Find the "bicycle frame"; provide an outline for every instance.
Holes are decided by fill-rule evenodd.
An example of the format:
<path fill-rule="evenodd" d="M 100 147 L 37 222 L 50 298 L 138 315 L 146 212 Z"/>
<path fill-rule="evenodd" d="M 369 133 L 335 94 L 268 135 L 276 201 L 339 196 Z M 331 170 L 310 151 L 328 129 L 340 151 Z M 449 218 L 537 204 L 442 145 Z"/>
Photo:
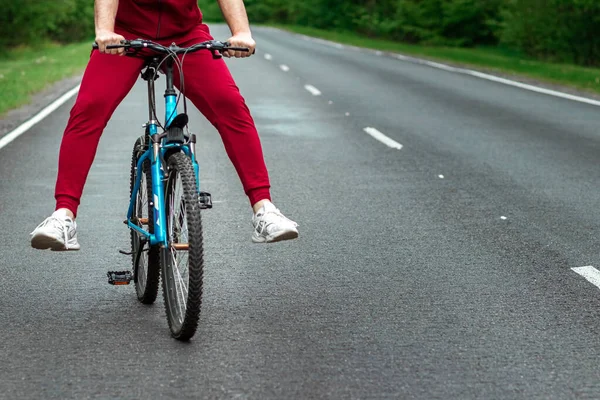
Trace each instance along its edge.
<path fill-rule="evenodd" d="M 158 78 L 159 57 L 153 57 L 146 66 L 146 70 L 142 73 L 142 77 L 148 82 L 148 96 L 149 120 L 145 126 L 146 131 L 145 135 L 147 140 L 149 139 L 148 148 L 139 158 L 137 162 L 137 171 L 142 171 L 142 164 L 149 159 L 151 167 L 154 233 L 145 230 L 132 222 L 134 206 L 141 183 L 141 173 L 137 173 L 127 214 L 127 226 L 145 236 L 152 245 L 169 246 L 166 229 L 165 200 L 164 196 L 165 188 L 165 156 L 167 151 L 178 150 L 182 151 L 191 159 L 195 174 L 197 190 L 200 194 L 199 167 L 195 157 L 195 139 L 185 143 L 164 143 L 164 139 L 177 115 L 177 94 L 174 88 L 173 79 L 173 59 L 169 57 L 165 62 L 164 74 L 166 78 L 165 103 L 165 132 L 158 134 L 159 125 L 155 113 L 155 86 L 154 81 Z"/>

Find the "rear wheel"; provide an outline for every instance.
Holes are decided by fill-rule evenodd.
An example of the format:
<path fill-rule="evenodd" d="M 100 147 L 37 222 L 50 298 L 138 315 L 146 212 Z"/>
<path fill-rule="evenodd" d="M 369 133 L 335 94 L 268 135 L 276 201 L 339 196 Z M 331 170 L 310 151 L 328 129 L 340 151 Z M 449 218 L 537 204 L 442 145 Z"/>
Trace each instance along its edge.
<path fill-rule="evenodd" d="M 188 340 L 194 335 L 197 328 L 201 306 L 203 275 L 203 243 L 200 207 L 194 172 L 190 159 L 183 153 L 177 153 L 170 156 L 167 161 L 168 171 L 168 177 L 165 188 L 166 226 L 168 247 L 161 249 L 160 256 L 162 271 L 164 299 L 167 317 L 172 336 L 180 340 Z"/>
<path fill-rule="evenodd" d="M 131 237 L 132 259 L 136 293 L 139 301 L 145 304 L 153 304 L 157 297 L 160 275 L 160 254 L 158 246 L 151 246 L 144 236 L 134 230 L 130 230 Z M 141 228 L 154 233 L 152 191 L 152 182 L 149 161 L 145 161 L 142 166 L 142 171 L 137 171 L 137 161 L 144 151 L 142 140 L 140 137 L 134 145 L 131 168 L 130 191 L 131 195 L 135 182 L 136 174 L 141 174 L 140 187 L 135 198 L 133 208 L 133 222 Z"/>

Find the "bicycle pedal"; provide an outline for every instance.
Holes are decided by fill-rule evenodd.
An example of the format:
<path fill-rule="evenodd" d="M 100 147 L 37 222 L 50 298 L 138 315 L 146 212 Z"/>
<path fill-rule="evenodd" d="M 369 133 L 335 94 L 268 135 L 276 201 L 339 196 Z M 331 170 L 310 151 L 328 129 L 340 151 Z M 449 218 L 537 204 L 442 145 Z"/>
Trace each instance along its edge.
<path fill-rule="evenodd" d="M 212 208 L 212 201 L 211 194 L 207 192 L 201 192 L 200 191 L 198 199 L 199 197 L 200 208 L 203 209 L 208 209 Z"/>
<path fill-rule="evenodd" d="M 108 283 L 114 285 L 127 285 L 130 283 L 133 278 L 133 274 L 129 271 L 108 271 L 107 273 L 108 279 Z"/>

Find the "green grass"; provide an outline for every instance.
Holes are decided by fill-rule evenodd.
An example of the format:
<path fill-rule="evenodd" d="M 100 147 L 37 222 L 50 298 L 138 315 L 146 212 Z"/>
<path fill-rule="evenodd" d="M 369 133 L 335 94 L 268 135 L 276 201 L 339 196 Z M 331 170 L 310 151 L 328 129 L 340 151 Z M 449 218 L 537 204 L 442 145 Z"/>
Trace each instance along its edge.
<path fill-rule="evenodd" d="M 48 43 L 34 48 L 23 48 L 13 49 L 0 56 L 0 100 L 0 116 L 4 115 L 7 111 L 30 102 L 31 96 L 63 78 L 70 77 L 82 72 L 89 58 L 91 40 L 83 43 L 64 45 Z"/>
<path fill-rule="evenodd" d="M 413 46 L 396 42 L 362 37 L 352 33 L 331 32 L 305 27 L 279 25 L 275 27 L 294 32 L 356 46 L 406 54 L 485 70 L 503 74 L 530 78 L 543 82 L 567 86 L 593 93 L 600 94 L 600 69 L 579 67 L 574 65 L 543 62 L 531 59 L 516 52 L 495 48 L 480 48 L 470 49 L 443 47 Z M 33 95 L 55 82 L 82 72 L 89 58 L 91 40 L 85 42 L 67 45 L 47 44 L 34 48 L 24 48 L 14 49 L 0 55 L 0 98 L 0 117 L 9 110 L 28 103 Z"/>
<path fill-rule="evenodd" d="M 472 67 L 502 74 L 531 78 L 538 81 L 567 86 L 600 95 L 600 68 L 587 68 L 573 65 L 552 63 L 539 61 L 510 50 L 495 48 L 463 48 L 416 46 L 385 40 L 367 38 L 351 33 L 330 32 L 313 28 L 282 25 L 276 25 L 275 27 L 293 32 L 355 46 L 412 55 L 433 60 L 450 62 L 461 66 Z"/>

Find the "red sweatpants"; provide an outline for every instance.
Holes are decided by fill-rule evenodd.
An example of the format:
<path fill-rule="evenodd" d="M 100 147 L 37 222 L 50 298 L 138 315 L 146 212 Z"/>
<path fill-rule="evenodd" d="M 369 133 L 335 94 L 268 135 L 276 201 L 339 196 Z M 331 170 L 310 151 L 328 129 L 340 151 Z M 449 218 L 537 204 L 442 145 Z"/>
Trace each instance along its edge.
<path fill-rule="evenodd" d="M 131 89 L 137 80 L 144 61 L 139 58 L 103 54 L 93 51 L 82 80 L 80 90 L 64 133 L 59 155 L 58 173 L 55 191 L 56 209 L 66 208 L 76 214 L 87 176 L 93 162 L 101 135 L 114 111 Z M 186 54 L 183 66 L 185 81 L 185 94 L 206 118 L 215 126 L 222 138 L 226 151 L 236 170 L 251 204 L 263 199 L 270 199 L 270 184 L 258 134 L 248 108 L 223 59 L 215 60 L 207 50 Z M 207 26 L 203 24 L 175 42 L 179 46 L 184 47 L 203 41 L 212 39 Z M 135 39 L 135 35 L 116 29 L 127 39 Z M 179 86 L 178 72 L 175 67 L 175 85 Z M 170 39 L 163 45 L 168 45 L 175 40 Z M 161 97 L 157 87 L 157 100 Z"/>

